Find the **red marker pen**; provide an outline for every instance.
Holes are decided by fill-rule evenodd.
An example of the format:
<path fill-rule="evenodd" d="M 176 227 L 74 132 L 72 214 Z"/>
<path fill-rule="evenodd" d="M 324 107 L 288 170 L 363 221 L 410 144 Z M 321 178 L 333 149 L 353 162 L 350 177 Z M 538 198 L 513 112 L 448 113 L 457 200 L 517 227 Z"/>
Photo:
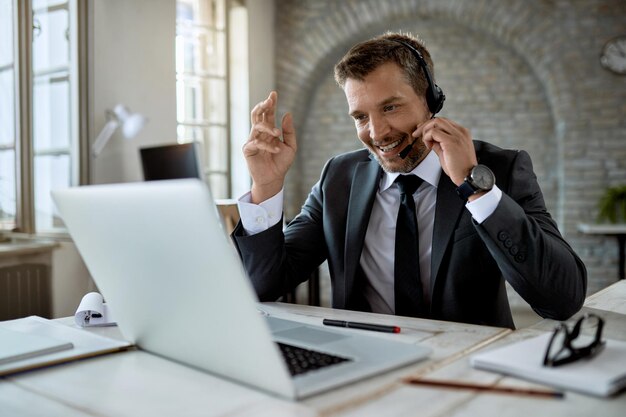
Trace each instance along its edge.
<path fill-rule="evenodd" d="M 329 326 L 341 327 L 358 329 L 375 331 L 393 333 L 400 333 L 401 329 L 400 327 L 394 326 L 382 325 L 367 323 L 352 322 L 346 321 L 327 319 L 323 319 L 323 324 Z"/>

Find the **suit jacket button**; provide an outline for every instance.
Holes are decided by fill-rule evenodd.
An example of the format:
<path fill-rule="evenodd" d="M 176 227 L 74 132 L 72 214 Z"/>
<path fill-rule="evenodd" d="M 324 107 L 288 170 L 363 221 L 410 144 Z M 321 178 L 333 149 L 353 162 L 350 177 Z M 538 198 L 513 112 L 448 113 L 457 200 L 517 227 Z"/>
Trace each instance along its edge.
<path fill-rule="evenodd" d="M 512 254 L 510 255 L 514 255 L 518 254 L 519 250 L 518 246 L 514 245 L 511 248 L 510 246 L 509 252 Z"/>
<path fill-rule="evenodd" d="M 510 239 L 506 239 L 504 242 L 504 246 L 507 248 L 511 248 L 513 245 L 513 241 Z"/>
<path fill-rule="evenodd" d="M 502 231 L 498 233 L 498 239 L 502 241 L 504 241 L 509 238 L 509 234 L 503 231 Z"/>
<path fill-rule="evenodd" d="M 523 255 L 518 253 L 515 257 L 515 260 L 519 263 L 521 263 L 525 261 L 526 257 Z"/>

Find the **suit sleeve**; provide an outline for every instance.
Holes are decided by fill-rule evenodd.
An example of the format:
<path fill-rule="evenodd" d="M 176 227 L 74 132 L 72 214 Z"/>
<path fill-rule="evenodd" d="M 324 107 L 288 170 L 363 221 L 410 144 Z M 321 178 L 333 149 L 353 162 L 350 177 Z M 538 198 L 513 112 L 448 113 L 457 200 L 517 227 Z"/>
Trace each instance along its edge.
<path fill-rule="evenodd" d="M 532 167 L 529 155 L 523 150 L 516 154 L 506 179 L 502 197 L 494 213 L 481 224 L 476 226 L 479 234 L 497 263 L 504 277 L 511 285 L 531 306 L 542 317 L 560 320 L 565 320 L 577 312 L 582 306 L 586 295 L 587 275 L 584 264 L 561 235 L 554 221 L 546 209 L 542 194 Z"/>
<path fill-rule="evenodd" d="M 312 273 L 326 258 L 327 253 L 323 230 L 323 196 L 322 185 L 332 159 L 327 164 L 322 173 L 321 179 L 312 189 L 301 211 L 295 219 L 283 231 L 282 221 L 265 231 L 252 235 L 247 235 L 241 223 L 237 225 L 231 236 L 242 260 L 245 269 L 256 291 L 260 301 L 274 301 L 303 282 L 310 278 Z"/>

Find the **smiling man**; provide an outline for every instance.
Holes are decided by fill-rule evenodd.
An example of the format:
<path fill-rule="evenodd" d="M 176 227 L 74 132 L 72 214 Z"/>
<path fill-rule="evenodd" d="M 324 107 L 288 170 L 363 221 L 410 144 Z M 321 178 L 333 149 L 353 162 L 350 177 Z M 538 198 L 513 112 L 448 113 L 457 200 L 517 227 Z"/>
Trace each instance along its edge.
<path fill-rule="evenodd" d="M 469 130 L 447 118 L 435 117 L 445 98 L 435 83 L 431 56 L 420 41 L 410 35 L 391 33 L 355 45 L 335 67 L 335 79 L 345 93 L 359 139 L 366 149 L 339 155 L 328 161 L 299 214 L 284 231 L 281 223 L 284 179 L 297 151 L 296 133 L 289 113 L 283 116 L 280 129 L 275 126 L 276 91 L 251 111 L 252 130 L 243 150 L 253 181 L 251 191 L 238 202 L 242 219 L 232 236 L 261 301 L 274 300 L 306 279 L 323 261 L 328 260 L 332 286 L 332 306 L 340 308 L 507 327 L 514 326 L 506 295 L 505 280 L 543 317 L 565 320 L 581 308 L 586 292 L 586 267 L 561 236 L 547 209 L 527 152 L 501 149 L 485 142 L 473 141 Z"/>

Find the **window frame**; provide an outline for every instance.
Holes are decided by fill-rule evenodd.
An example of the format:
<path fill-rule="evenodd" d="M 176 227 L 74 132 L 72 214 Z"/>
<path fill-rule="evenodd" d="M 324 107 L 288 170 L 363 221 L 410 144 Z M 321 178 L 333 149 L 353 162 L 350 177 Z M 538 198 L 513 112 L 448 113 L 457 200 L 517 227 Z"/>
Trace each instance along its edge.
<path fill-rule="evenodd" d="M 15 162 L 16 208 L 15 222 L 12 229 L 0 229 L 0 234 L 9 234 L 13 236 L 32 235 L 56 237 L 65 237 L 69 234 L 63 229 L 37 230 L 35 206 L 35 181 L 34 164 L 35 160 L 33 115 L 34 109 L 33 87 L 35 82 L 33 71 L 33 17 L 34 11 L 30 0 L 25 1 L 13 0 L 14 37 L 13 41 L 14 53 L 14 88 Z M 90 130 L 88 90 L 89 81 L 88 64 L 88 29 L 92 20 L 90 3 L 78 0 L 68 0 L 69 17 L 70 27 L 75 28 L 76 34 L 71 54 L 69 76 L 71 82 L 75 82 L 74 93 L 70 93 L 70 110 L 76 119 L 69 125 L 76 139 L 76 144 L 63 152 L 70 155 L 74 168 L 77 186 L 90 183 L 89 134 Z M 46 153 L 56 153 L 53 149 Z"/>

